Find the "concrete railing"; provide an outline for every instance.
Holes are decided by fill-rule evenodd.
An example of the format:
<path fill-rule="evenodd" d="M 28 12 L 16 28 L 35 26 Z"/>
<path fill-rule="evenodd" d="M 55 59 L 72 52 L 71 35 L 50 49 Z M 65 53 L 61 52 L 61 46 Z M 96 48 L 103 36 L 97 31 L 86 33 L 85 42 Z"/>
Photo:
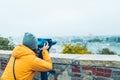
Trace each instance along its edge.
<path fill-rule="evenodd" d="M 66 54 L 50 54 L 52 58 L 53 64 L 53 70 L 49 72 L 48 76 L 49 78 L 49 80 L 120 80 L 120 57 L 116 55 L 82 55 Z M 11 51 L 0 51 L 0 76 L 4 70 L 5 67 L 8 61 L 9 56 L 10 58 Z M 40 80 L 40 72 L 36 72 L 36 74 L 34 78 L 34 80 Z"/>

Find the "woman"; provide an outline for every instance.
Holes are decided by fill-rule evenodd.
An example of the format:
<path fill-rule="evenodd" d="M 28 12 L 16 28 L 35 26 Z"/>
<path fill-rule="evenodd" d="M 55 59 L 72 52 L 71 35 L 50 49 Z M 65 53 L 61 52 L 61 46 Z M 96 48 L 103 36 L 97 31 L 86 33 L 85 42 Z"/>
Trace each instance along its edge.
<path fill-rule="evenodd" d="M 10 59 L 1 77 L 1 80 L 32 80 L 34 76 L 35 71 L 47 71 L 52 69 L 52 61 L 49 54 L 47 50 L 49 48 L 48 44 L 43 46 L 42 51 L 43 59 L 37 57 L 37 51 L 38 47 L 37 40 L 33 34 L 29 33 L 25 33 L 24 36 L 23 40 L 23 44 L 20 44 L 16 47 L 15 47 L 13 51 Z"/>

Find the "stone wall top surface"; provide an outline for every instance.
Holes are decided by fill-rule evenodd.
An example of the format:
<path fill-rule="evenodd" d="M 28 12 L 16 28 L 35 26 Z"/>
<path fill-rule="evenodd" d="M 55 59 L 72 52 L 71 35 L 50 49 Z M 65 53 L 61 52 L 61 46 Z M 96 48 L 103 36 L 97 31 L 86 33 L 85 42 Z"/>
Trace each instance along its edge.
<path fill-rule="evenodd" d="M 77 54 L 78 55 L 74 54 L 51 54 L 50 53 L 51 57 L 56 58 L 60 58 L 64 59 L 65 58 L 69 59 L 82 60 L 90 60 L 103 61 L 120 61 L 120 57 L 117 55 L 100 55 L 86 54 L 82 54 L 84 55 L 80 54 L 79 55 Z"/>
<path fill-rule="evenodd" d="M 116 55 L 104 55 L 90 54 L 58 54 L 60 53 L 56 54 L 51 53 L 50 56 L 53 58 L 63 59 L 67 59 L 72 60 L 70 59 L 75 60 L 88 60 L 101 61 L 120 61 L 120 56 Z M 5 55 L 13 53 L 11 52 L 13 51 L 8 51 L 0 50 L 0 54 L 3 55 L 1 54 Z"/>
<path fill-rule="evenodd" d="M 13 51 L 5 50 L 0 50 L 0 54 L 11 54 L 12 52 Z"/>

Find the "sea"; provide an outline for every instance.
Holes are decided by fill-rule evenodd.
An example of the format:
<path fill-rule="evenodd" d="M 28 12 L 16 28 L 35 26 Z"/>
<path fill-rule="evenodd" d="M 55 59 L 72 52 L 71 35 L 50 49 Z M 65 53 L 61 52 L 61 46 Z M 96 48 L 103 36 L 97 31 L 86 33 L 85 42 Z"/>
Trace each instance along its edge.
<path fill-rule="evenodd" d="M 51 47 L 50 52 L 51 53 L 57 54 L 61 53 L 64 48 L 64 45 L 67 44 L 74 44 L 72 45 L 77 44 L 84 46 L 86 46 L 87 49 L 94 54 L 95 54 L 99 53 L 97 52 L 103 49 L 104 48 L 109 48 L 109 50 L 114 52 L 118 54 L 120 54 L 120 36 L 116 35 L 118 36 L 69 36 L 55 37 L 48 37 L 46 38 L 50 38 L 54 41 L 57 41 L 57 43 Z M 15 37 L 17 38 L 13 38 L 13 40 L 15 44 L 15 45 L 19 45 L 17 44 L 22 43 L 22 37 Z"/>

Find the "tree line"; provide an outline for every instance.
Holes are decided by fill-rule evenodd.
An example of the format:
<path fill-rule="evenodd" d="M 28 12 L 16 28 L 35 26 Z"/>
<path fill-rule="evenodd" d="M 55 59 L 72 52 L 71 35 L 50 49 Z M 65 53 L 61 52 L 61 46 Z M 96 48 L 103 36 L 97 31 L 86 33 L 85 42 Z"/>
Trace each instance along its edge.
<path fill-rule="evenodd" d="M 15 45 L 13 41 L 12 37 L 7 38 L 3 37 L 0 37 L 0 50 L 12 50 L 13 49 Z"/>

